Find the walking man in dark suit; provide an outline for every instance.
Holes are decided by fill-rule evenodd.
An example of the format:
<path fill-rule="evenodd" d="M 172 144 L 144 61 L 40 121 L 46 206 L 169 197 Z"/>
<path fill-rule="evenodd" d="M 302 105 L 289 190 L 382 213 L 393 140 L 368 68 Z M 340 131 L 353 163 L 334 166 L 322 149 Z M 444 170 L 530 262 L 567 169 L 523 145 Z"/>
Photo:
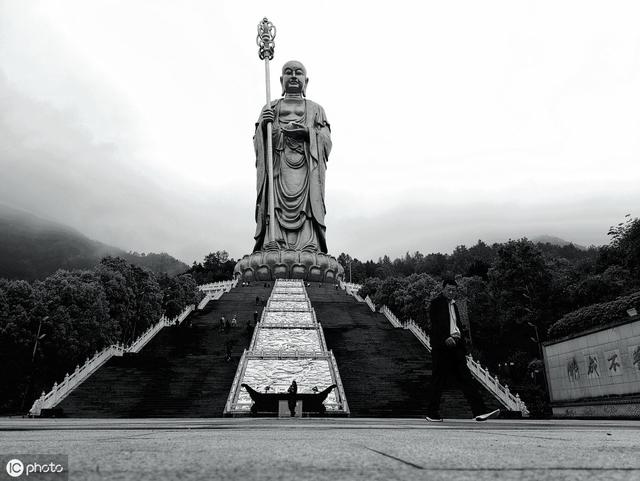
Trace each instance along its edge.
<path fill-rule="evenodd" d="M 460 317 L 458 309 L 453 298 L 457 283 L 453 278 L 448 278 L 443 281 L 442 292 L 432 300 L 429 310 L 429 315 L 431 322 L 432 374 L 432 382 L 427 411 L 426 420 L 433 422 L 443 422 L 442 417 L 439 412 L 441 396 L 449 376 L 455 377 L 458 381 L 465 397 L 469 402 L 475 421 L 484 421 L 499 414 L 500 409 L 488 413 L 484 402 L 468 368 L 466 359 L 467 351 L 459 321 Z"/>

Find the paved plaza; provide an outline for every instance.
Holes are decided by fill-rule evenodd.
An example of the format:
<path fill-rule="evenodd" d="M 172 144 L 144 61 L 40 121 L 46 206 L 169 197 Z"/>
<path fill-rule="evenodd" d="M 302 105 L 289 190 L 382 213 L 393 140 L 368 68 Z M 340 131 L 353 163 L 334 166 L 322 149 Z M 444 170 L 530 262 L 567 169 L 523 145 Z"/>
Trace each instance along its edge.
<path fill-rule="evenodd" d="M 495 420 L 484 423 L 457 420 L 434 425 L 418 419 L 207 419 L 73 420 L 7 419 L 0 420 L 0 453 L 48 453 L 68 454 L 71 480 L 244 480 L 386 480 L 390 479 L 467 480 L 507 479 L 512 480 L 640 480 L 640 421 L 519 421 Z"/>

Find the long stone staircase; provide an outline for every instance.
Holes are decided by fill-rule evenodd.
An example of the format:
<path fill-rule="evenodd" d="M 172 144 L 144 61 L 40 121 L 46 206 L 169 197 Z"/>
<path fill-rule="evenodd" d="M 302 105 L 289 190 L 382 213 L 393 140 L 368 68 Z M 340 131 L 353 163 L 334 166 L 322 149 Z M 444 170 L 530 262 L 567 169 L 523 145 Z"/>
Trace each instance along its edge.
<path fill-rule="evenodd" d="M 255 309 L 261 315 L 262 305 L 256 306 L 256 296 L 266 300 L 272 291 L 261 284 L 249 287 L 236 287 L 217 300 L 209 302 L 202 312 L 194 313 L 179 326 L 164 327 L 138 354 L 126 354 L 111 359 L 55 407 L 59 414 L 71 417 L 218 417 L 222 415 L 226 400 L 242 353 L 250 343 L 252 332 L 247 330 L 247 320 L 253 322 Z M 229 322 L 235 313 L 239 325 L 229 329 L 227 333 L 220 331 L 220 317 L 224 315 Z M 233 344 L 231 361 L 226 361 L 226 345 L 229 341 Z"/>
<path fill-rule="evenodd" d="M 333 350 L 340 372 L 352 416 L 367 417 L 404 417 L 425 415 L 431 376 L 431 355 L 410 331 L 393 327 L 383 314 L 371 311 L 367 304 L 359 302 L 343 290 L 337 290 L 332 286 L 314 284 L 307 288 L 308 296 L 315 309 L 318 321 L 322 324 L 327 345 Z M 472 413 L 464 397 L 453 383 L 442 395 L 441 414 L 448 418 L 472 418 Z M 503 408 L 492 395 L 478 383 L 478 388 L 482 393 L 488 407 L 492 409 Z"/>
<path fill-rule="evenodd" d="M 273 282 L 267 288 L 263 284 L 233 288 L 219 299 L 209 301 L 202 311 L 193 312 L 179 325 L 163 327 L 138 353 L 125 353 L 120 357 L 113 357 L 70 393 L 56 407 L 56 414 L 73 417 L 218 417 L 223 415 L 243 351 L 250 349 L 253 331 L 247 328 L 247 321 L 253 321 L 255 310 L 261 317 L 264 302 L 271 296 Z M 431 376 L 431 354 L 409 330 L 393 327 L 387 318 L 333 285 L 312 284 L 305 289 L 317 320 L 321 324 L 327 348 L 333 351 L 349 406 L 350 415 L 357 417 L 407 417 L 424 415 Z M 471 412 L 461 392 L 453 385 L 443 395 L 441 411 L 446 418 L 471 418 Z M 220 331 L 220 317 L 224 315 L 229 321 L 235 314 L 239 324 L 226 332 Z M 488 391 L 481 387 L 488 408 L 502 407 Z M 226 345 L 232 343 L 232 360 L 226 361 Z M 260 305 L 256 305 L 256 297 L 261 299 Z"/>

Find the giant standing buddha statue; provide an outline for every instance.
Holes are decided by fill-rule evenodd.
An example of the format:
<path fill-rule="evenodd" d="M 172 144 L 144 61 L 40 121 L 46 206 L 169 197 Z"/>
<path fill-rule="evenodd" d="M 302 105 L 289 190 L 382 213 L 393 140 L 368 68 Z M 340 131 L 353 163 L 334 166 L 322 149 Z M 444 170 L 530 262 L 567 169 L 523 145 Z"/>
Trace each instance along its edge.
<path fill-rule="evenodd" d="M 258 25 L 259 57 L 264 60 L 267 83 L 267 101 L 258 119 L 254 136 L 257 176 L 257 185 L 255 246 L 252 254 L 244 256 L 236 265 L 234 275 L 248 281 L 257 280 L 263 281 L 278 278 L 298 278 L 312 281 L 333 282 L 343 276 L 343 270 L 334 257 L 327 254 L 325 215 L 325 179 L 326 167 L 332 144 L 330 127 L 323 108 L 305 97 L 309 80 L 306 69 L 300 61 L 290 61 L 284 64 L 280 80 L 283 98 L 270 101 L 269 60 L 273 59 L 275 28 L 266 18 Z"/>

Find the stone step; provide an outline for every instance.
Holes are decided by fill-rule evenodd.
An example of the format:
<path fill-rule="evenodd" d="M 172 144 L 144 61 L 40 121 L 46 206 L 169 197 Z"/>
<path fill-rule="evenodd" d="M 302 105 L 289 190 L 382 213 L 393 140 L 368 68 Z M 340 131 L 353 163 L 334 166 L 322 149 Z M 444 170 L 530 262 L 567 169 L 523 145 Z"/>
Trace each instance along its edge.
<path fill-rule="evenodd" d="M 65 416 L 80 417 L 218 417 L 222 414 L 242 352 L 249 346 L 252 334 L 245 329 L 247 321 L 252 320 L 255 309 L 262 313 L 263 301 L 256 305 L 255 298 L 268 299 L 273 283 L 266 289 L 263 284 L 235 288 L 218 300 L 209 302 L 203 311 L 191 314 L 182 325 L 163 328 L 138 354 L 113 358 L 58 405 Z M 368 307 L 330 285 L 310 284 L 307 292 L 323 329 L 328 349 L 334 352 L 352 416 L 417 417 L 424 415 L 431 373 L 431 356 L 409 331 L 394 328 L 383 315 L 371 312 Z M 471 413 L 460 391 L 452 388 L 443 394 L 442 415 L 451 418 L 469 418 Z M 223 314 L 230 321 L 235 312 L 240 325 L 224 333 L 219 330 L 220 318 Z M 227 340 L 234 343 L 230 362 L 225 360 Z M 484 391 L 489 407 L 498 406 L 493 397 Z"/>
<path fill-rule="evenodd" d="M 254 310 L 262 311 L 262 306 L 255 306 L 255 296 L 268 298 L 271 288 L 257 287 L 236 287 L 218 300 L 209 302 L 202 312 L 194 313 L 179 326 L 165 327 L 137 354 L 113 358 L 74 391 L 57 406 L 66 416 L 75 417 L 218 417 L 222 415 L 227 396 L 239 361 L 243 351 L 250 344 L 251 334 L 246 328 L 247 320 L 253 321 Z M 219 331 L 220 318 L 223 314 L 230 321 L 235 312 L 240 326 L 231 329 L 226 333 Z M 233 342 L 231 361 L 226 360 L 226 341 Z"/>
<path fill-rule="evenodd" d="M 328 348 L 333 350 L 341 375 L 352 416 L 417 416 L 426 414 L 431 375 L 431 355 L 410 331 L 393 327 L 383 314 L 372 312 L 366 304 L 357 302 L 353 297 L 329 287 L 313 285 L 306 290 L 316 311 L 316 316 L 323 327 Z M 472 413 L 461 392 L 453 383 L 443 395 L 441 406 L 442 415 L 449 418 L 471 418 Z M 495 398 L 478 384 L 488 407 L 492 409 L 501 407 Z"/>

